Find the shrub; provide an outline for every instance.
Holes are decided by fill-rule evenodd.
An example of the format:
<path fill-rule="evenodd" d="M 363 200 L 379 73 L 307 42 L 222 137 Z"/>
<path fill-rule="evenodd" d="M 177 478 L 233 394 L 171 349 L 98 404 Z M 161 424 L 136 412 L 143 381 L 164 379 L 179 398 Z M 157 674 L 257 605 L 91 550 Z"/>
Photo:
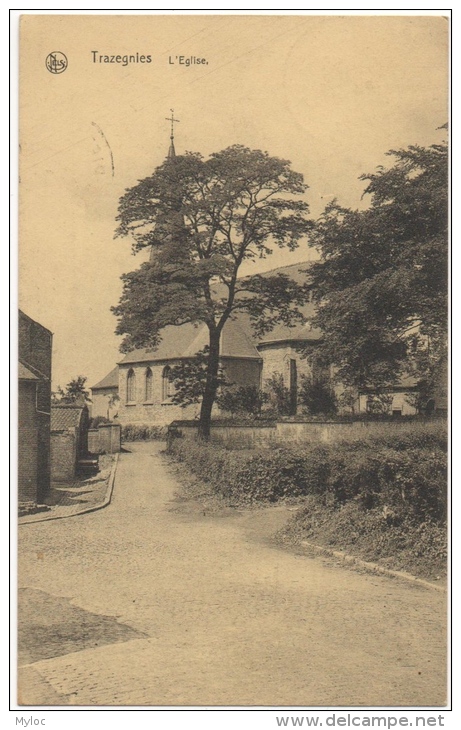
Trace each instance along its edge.
<path fill-rule="evenodd" d="M 93 429 L 97 428 L 101 424 L 107 424 L 112 422 L 107 418 L 103 416 L 96 416 L 96 417 L 90 420 L 89 428 Z"/>
<path fill-rule="evenodd" d="M 268 395 L 253 385 L 248 386 L 243 386 L 226 389 L 218 396 L 217 403 L 220 408 L 233 414 L 247 414 L 253 416 L 260 415 L 263 404 L 268 401 Z"/>
<path fill-rule="evenodd" d="M 380 509 L 396 524 L 406 517 L 421 523 L 428 519 L 442 524 L 446 517 L 446 486 L 447 468 L 445 451 L 435 439 L 429 449 L 427 445 L 427 434 L 408 434 L 406 442 L 395 448 L 394 437 L 387 434 L 382 438 L 375 437 L 368 440 L 341 443 L 333 445 L 311 445 L 300 447 L 230 451 L 213 444 L 202 444 L 184 439 L 175 439 L 172 445 L 172 454 L 185 463 L 197 476 L 210 482 L 217 492 L 238 502 L 275 501 L 287 497 L 314 495 L 324 504 L 340 506 L 354 500 L 363 510 Z M 414 445 L 426 441 L 423 448 Z"/>
<path fill-rule="evenodd" d="M 122 431 L 121 435 L 122 441 L 154 440 L 165 440 L 167 433 L 167 426 L 159 426 L 144 424 L 124 424 L 122 427 Z"/>
<path fill-rule="evenodd" d="M 337 410 L 337 402 L 333 391 L 328 383 L 320 381 L 314 381 L 309 377 L 304 375 L 301 379 L 301 386 L 299 390 L 298 397 L 299 402 L 304 406 L 309 414 L 317 415 L 322 414 L 329 415 L 336 414 Z"/>
<path fill-rule="evenodd" d="M 267 396 L 266 400 L 269 404 L 269 410 L 272 415 L 277 415 L 282 416 L 291 414 L 293 409 L 292 406 L 292 399 L 290 391 L 291 390 L 284 385 L 283 375 L 279 373 L 275 373 L 265 383 Z"/>

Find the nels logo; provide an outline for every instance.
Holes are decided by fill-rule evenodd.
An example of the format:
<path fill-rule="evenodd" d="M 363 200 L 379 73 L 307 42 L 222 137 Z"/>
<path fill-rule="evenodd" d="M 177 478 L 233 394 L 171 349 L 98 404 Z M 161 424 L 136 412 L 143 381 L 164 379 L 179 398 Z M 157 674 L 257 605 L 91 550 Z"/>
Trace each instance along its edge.
<path fill-rule="evenodd" d="M 59 74 L 65 71 L 68 65 L 68 60 L 64 53 L 60 52 L 52 52 L 47 56 L 46 61 L 46 67 L 49 72 L 55 74 Z"/>

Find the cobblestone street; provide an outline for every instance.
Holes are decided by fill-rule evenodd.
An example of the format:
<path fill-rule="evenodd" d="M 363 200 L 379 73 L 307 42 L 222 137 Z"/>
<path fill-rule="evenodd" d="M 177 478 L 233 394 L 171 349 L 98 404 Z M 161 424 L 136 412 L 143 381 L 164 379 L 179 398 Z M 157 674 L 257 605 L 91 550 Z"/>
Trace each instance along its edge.
<path fill-rule="evenodd" d="M 440 706 L 446 703 L 445 596 L 441 593 L 385 577 L 363 574 L 329 564 L 321 559 L 292 554 L 269 544 L 257 527 L 264 523 L 264 510 L 206 515 L 195 510 L 179 509 L 174 496 L 180 489 L 173 472 L 159 452 L 163 444 L 150 442 L 129 444 L 130 453 L 120 454 L 111 505 L 102 510 L 65 519 L 21 525 L 19 529 L 19 705 L 140 706 Z"/>

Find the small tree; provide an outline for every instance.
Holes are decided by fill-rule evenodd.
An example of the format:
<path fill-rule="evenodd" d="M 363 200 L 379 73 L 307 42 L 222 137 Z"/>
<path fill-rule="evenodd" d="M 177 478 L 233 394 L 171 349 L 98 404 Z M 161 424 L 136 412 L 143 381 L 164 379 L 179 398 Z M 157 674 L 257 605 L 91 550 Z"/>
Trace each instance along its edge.
<path fill-rule="evenodd" d="M 221 335 L 226 322 L 242 312 L 247 312 L 257 334 L 267 332 L 277 323 L 293 324 L 304 320 L 299 307 L 305 302 L 306 290 L 284 274 L 238 278 L 242 264 L 271 254 L 273 245 L 293 250 L 312 225 L 306 218 L 308 207 L 305 201 L 293 199 L 306 193 L 301 174 L 292 171 L 288 161 L 270 156 L 264 152 L 235 145 L 205 159 L 197 153 L 170 158 L 151 175 L 127 191 L 120 201 L 117 236 L 132 236 L 134 253 L 147 247 L 151 250 L 150 261 L 133 272 L 123 275 L 124 288 L 120 302 L 113 310 L 118 318 L 117 334 L 126 335 L 121 348 L 125 352 L 138 347 L 156 348 L 164 326 L 203 322 L 207 325 L 209 337 L 205 381 L 201 397 L 199 436 L 209 439 L 211 414 L 219 385 L 219 367 Z"/>
<path fill-rule="evenodd" d="M 85 387 L 87 378 L 81 375 L 72 380 L 66 385 L 65 390 L 58 386 L 57 392 L 54 396 L 54 402 L 69 403 L 80 403 L 85 404 L 85 402 L 91 403 L 91 400 L 89 396 L 89 392 Z"/>
<path fill-rule="evenodd" d="M 108 396 L 107 403 L 107 419 L 110 420 L 110 411 L 115 408 L 116 405 L 120 402 L 120 398 L 118 394 L 116 393 L 112 393 Z"/>

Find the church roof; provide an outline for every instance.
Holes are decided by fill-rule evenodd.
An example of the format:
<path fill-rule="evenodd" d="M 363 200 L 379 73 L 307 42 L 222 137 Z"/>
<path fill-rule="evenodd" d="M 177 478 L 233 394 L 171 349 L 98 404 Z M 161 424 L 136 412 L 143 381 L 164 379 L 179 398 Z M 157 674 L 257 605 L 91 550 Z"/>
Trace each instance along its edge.
<path fill-rule="evenodd" d="M 267 344 L 281 343 L 284 342 L 317 341 L 321 338 L 322 334 L 320 330 L 311 326 L 310 321 L 315 315 L 315 306 L 313 302 L 308 302 L 299 309 L 307 320 L 306 324 L 298 324 L 292 327 L 282 324 L 278 324 L 271 330 L 261 337 L 257 338 L 252 334 L 251 335 L 257 347 L 263 346 Z M 268 276 L 280 274 L 284 274 L 299 284 L 305 283 L 307 278 L 310 262 L 304 262 L 306 263 L 294 264 L 279 268 L 263 273 L 262 276 Z M 251 334 L 251 326 L 248 319 L 246 328 Z M 242 314 L 241 316 L 243 325 L 243 319 L 248 315 Z"/>
<path fill-rule="evenodd" d="M 129 353 L 121 360 L 119 364 L 172 360 L 193 357 L 208 344 L 209 339 L 207 326 L 203 323 L 197 325 L 189 324 L 165 327 L 162 331 L 162 339 L 155 350 L 137 349 Z M 223 330 L 221 340 L 221 357 L 261 359 L 252 339 L 237 322 L 230 320 L 226 324 Z"/>
<path fill-rule="evenodd" d="M 106 376 L 95 385 L 91 387 L 91 390 L 107 388 L 114 387 L 118 387 L 118 366 L 115 366 Z"/>
<path fill-rule="evenodd" d="M 263 336 L 257 337 L 253 334 L 249 316 L 243 312 L 238 315 L 238 320 L 229 320 L 224 327 L 221 339 L 221 357 L 262 359 L 257 348 L 271 344 L 285 342 L 318 341 L 321 337 L 321 331 L 312 327 L 309 322 L 291 327 L 281 324 L 276 325 L 272 330 Z M 118 364 L 128 364 L 179 359 L 192 357 L 208 344 L 208 329 L 204 323 L 165 327 L 162 331 L 162 338 L 156 349 L 137 349 L 127 354 Z M 310 265 L 307 263 L 291 265 L 267 272 L 267 275 L 283 273 L 299 283 L 306 281 L 306 270 Z M 314 303 L 306 303 L 301 309 L 307 320 L 311 319 L 315 312 Z M 115 373 L 113 371 L 94 387 L 108 387 L 113 383 L 103 384 Z"/>

